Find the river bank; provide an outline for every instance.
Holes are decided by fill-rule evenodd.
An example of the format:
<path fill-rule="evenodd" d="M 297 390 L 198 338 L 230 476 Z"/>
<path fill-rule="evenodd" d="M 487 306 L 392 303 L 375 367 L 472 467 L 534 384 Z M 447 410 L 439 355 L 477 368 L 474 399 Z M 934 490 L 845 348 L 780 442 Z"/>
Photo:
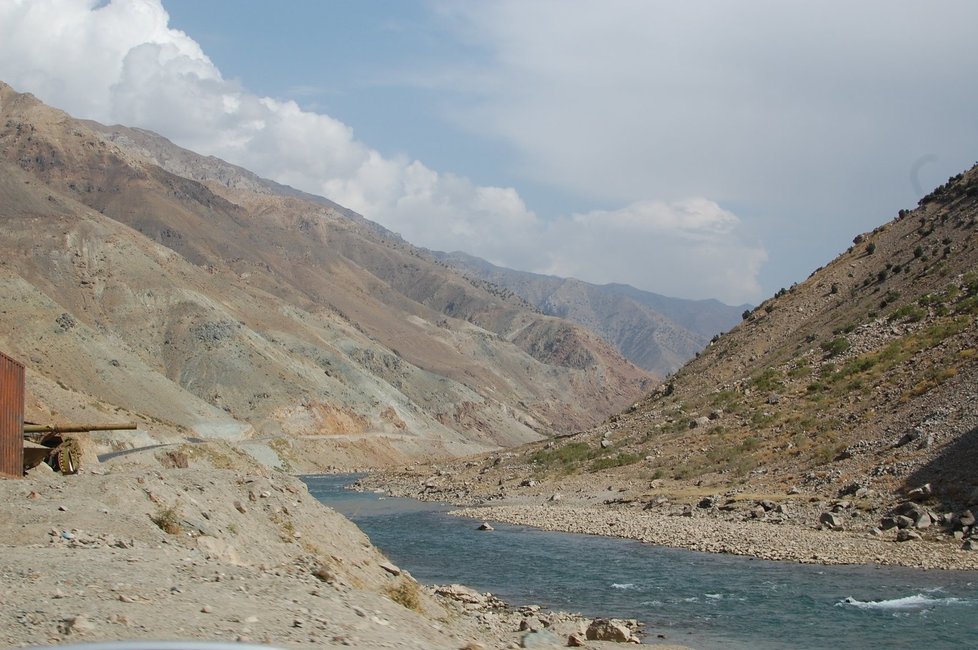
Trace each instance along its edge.
<path fill-rule="evenodd" d="M 819 530 L 791 525 L 756 522 L 733 522 L 709 516 L 665 516 L 638 511 L 610 510 L 606 508 L 527 504 L 462 508 L 449 514 L 481 520 L 504 522 L 554 531 L 601 535 L 639 540 L 645 543 L 711 553 L 724 553 L 754 557 L 758 559 L 829 565 L 870 564 L 926 569 L 978 570 L 978 552 L 959 550 L 951 544 L 936 542 L 903 543 L 837 531 Z"/>
<path fill-rule="evenodd" d="M 601 478 L 577 476 L 557 481 L 536 481 L 511 473 L 502 479 L 486 481 L 488 460 L 481 463 L 468 462 L 440 468 L 422 467 L 372 473 L 359 482 L 360 489 L 383 490 L 391 495 L 446 502 L 462 508 L 452 514 L 480 520 L 500 521 L 554 531 L 603 535 L 688 550 L 749 556 L 763 559 L 827 565 L 872 564 L 923 569 L 978 570 L 978 552 L 936 525 L 920 529 L 907 541 L 898 541 L 899 529 L 881 530 L 878 523 L 887 510 L 878 497 L 834 498 L 824 494 L 794 490 L 778 494 L 720 493 L 690 486 L 617 480 L 600 483 Z M 829 526 L 822 522 L 826 512 L 832 514 L 837 525 Z"/>
<path fill-rule="evenodd" d="M 136 639 L 197 640 L 270 644 L 281 648 L 324 647 L 484 649 L 518 647 L 526 634 L 544 627 L 564 644 L 571 633 L 583 634 L 591 621 L 578 616 L 509 607 L 506 603 L 457 585 L 446 588 L 422 585 L 383 555 L 357 527 L 310 496 L 302 480 L 248 462 L 244 455 L 214 456 L 224 468 L 203 460 L 207 452 L 197 445 L 199 458 L 176 457 L 166 452 L 135 454 L 84 468 L 79 475 L 65 476 L 40 468 L 19 480 L 0 480 L 0 646 L 9 647 Z M 609 647 L 609 642 L 588 640 L 588 647 Z"/>
<path fill-rule="evenodd" d="M 342 489 L 357 477 L 329 477 L 304 477 L 313 495 L 351 517 L 399 566 L 409 567 L 419 579 L 436 583 L 461 582 L 516 603 L 541 603 L 557 610 L 579 611 L 591 616 L 617 615 L 645 622 L 646 639 L 680 642 L 706 650 L 776 650 L 787 647 L 810 650 L 833 647 L 841 637 L 852 647 L 879 647 L 895 641 L 902 647 L 958 648 L 973 638 L 978 602 L 974 597 L 975 571 L 924 571 L 893 566 L 863 565 L 826 566 L 822 564 L 770 561 L 731 554 L 704 553 L 600 535 L 554 532 L 517 524 L 491 522 L 491 530 L 482 530 L 482 520 L 451 516 L 453 507 L 439 502 L 392 497 L 373 491 L 352 492 Z"/>

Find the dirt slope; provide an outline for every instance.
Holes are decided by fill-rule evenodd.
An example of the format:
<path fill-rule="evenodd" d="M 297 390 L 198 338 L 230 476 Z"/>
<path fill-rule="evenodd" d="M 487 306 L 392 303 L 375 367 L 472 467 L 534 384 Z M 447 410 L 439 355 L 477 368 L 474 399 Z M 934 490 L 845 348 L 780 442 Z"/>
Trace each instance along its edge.
<path fill-rule="evenodd" d="M 312 498 L 300 480 L 263 468 L 226 445 L 212 443 L 124 455 L 71 477 L 35 470 L 24 480 L 0 480 L 0 643 L 7 647 L 123 640 L 193 640 L 263 644 L 279 647 L 446 648 L 516 648 L 529 632 L 520 630 L 547 621 L 547 633 L 560 640 L 583 632 L 590 621 L 575 615 L 510 607 L 495 598 L 458 585 L 438 588 L 423 586 L 381 554 L 351 522 Z M 191 465 L 183 470 L 172 467 L 173 459 L 180 456 Z M 590 647 L 612 647 L 611 643 L 589 642 Z"/>
<path fill-rule="evenodd" d="M 153 134 L 79 121 L 0 84 L 0 240 L 10 253 L 0 263 L 5 300 L 0 315 L 0 347 L 29 366 L 30 419 L 65 419 L 137 419 L 142 425 L 136 440 L 190 437 L 257 440 L 262 453 L 294 467 L 359 466 L 441 455 L 458 455 L 519 443 L 590 425 L 649 390 L 651 376 L 628 363 L 606 343 L 583 328 L 537 313 L 515 297 L 474 284 L 383 229 L 323 199 L 316 200 L 219 161 L 184 151 Z"/>

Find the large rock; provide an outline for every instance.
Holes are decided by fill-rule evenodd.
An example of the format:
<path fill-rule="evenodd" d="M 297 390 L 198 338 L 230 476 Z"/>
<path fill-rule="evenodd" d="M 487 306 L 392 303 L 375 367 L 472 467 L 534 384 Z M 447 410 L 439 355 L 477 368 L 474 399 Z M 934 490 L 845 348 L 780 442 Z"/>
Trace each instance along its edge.
<path fill-rule="evenodd" d="M 896 538 L 898 542 L 903 542 L 921 540 L 920 534 L 908 528 L 904 528 L 899 530 Z"/>
<path fill-rule="evenodd" d="M 452 584 L 436 587 L 435 593 L 463 603 L 480 605 L 485 603 L 486 597 L 473 589 L 459 584 Z"/>
<path fill-rule="evenodd" d="M 895 519 L 898 528 L 903 529 L 912 527 L 915 523 L 914 519 L 908 516 L 904 515 L 898 515 Z"/>
<path fill-rule="evenodd" d="M 968 511 L 963 512 L 959 518 L 959 523 L 963 526 L 974 526 L 976 521 L 976 517 L 971 510 L 966 510 Z"/>
<path fill-rule="evenodd" d="M 845 519 L 836 513 L 830 512 L 823 512 L 818 520 L 823 526 L 832 530 L 843 530 L 844 520 Z"/>
<path fill-rule="evenodd" d="M 559 637 L 547 630 L 543 629 L 529 632 L 521 637 L 521 648 L 547 648 L 562 647 L 562 643 Z"/>
<path fill-rule="evenodd" d="M 586 638 L 589 640 L 623 642 L 630 642 L 633 638 L 631 631 L 623 621 L 616 619 L 595 619 L 588 627 L 586 631 Z"/>

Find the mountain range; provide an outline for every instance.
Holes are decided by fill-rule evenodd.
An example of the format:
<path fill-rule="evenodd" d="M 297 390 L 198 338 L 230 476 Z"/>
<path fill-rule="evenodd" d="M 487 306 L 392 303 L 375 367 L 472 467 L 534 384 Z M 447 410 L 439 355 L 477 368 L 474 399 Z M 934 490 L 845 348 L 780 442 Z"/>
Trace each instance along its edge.
<path fill-rule="evenodd" d="M 274 464 L 287 455 L 313 466 L 353 467 L 435 456 L 454 456 L 520 443 L 591 425 L 645 395 L 659 378 L 625 360 L 610 344 L 584 327 L 544 314 L 507 289 L 465 277 L 389 231 L 336 204 L 266 180 L 216 158 L 197 155 L 147 131 L 80 120 L 0 84 L 0 240 L 6 253 L 0 263 L 0 348 L 28 366 L 28 418 L 37 421 L 138 421 L 141 430 L 130 438 L 108 436 L 103 439 L 119 447 L 187 438 L 233 440 Z"/>
<path fill-rule="evenodd" d="M 730 306 L 715 300 L 691 300 L 667 297 L 623 284 L 597 285 L 574 279 L 530 273 L 500 267 L 463 252 L 444 253 L 434 252 L 436 258 L 465 275 L 483 280 L 512 291 L 546 314 L 566 319 L 584 326 L 601 335 L 636 365 L 661 376 L 674 372 L 703 349 L 711 339 L 740 322 L 742 313 L 750 305 Z"/>

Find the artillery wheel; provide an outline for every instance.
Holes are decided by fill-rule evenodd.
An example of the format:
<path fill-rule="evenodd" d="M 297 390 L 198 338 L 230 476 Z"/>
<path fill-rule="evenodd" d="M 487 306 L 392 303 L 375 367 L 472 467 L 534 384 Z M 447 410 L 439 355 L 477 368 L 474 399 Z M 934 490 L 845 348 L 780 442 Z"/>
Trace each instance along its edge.
<path fill-rule="evenodd" d="M 78 473 L 80 450 L 78 444 L 75 440 L 69 438 L 64 441 L 57 452 L 57 462 L 58 468 L 62 474 L 69 475 Z"/>

